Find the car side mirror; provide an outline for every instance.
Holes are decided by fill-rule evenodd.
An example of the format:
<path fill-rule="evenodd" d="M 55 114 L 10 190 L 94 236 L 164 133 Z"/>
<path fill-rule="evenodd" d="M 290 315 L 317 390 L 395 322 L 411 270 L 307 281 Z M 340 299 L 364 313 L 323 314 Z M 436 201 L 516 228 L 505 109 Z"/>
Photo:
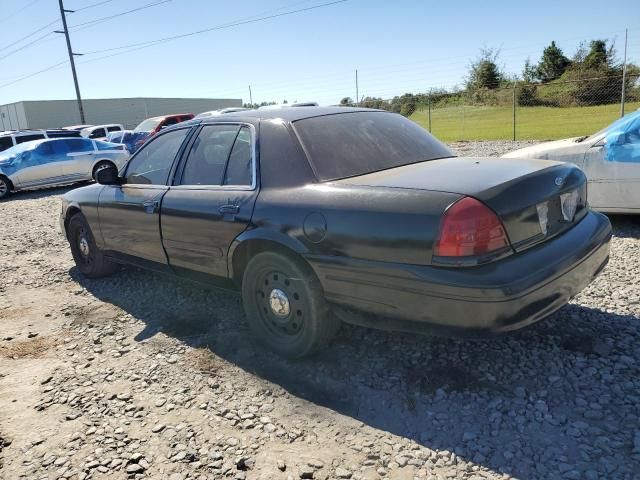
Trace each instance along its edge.
<path fill-rule="evenodd" d="M 119 176 L 116 168 L 112 167 L 107 167 L 99 170 L 96 174 L 96 180 L 98 184 L 105 185 L 117 185 L 121 184 L 121 180 Z"/>

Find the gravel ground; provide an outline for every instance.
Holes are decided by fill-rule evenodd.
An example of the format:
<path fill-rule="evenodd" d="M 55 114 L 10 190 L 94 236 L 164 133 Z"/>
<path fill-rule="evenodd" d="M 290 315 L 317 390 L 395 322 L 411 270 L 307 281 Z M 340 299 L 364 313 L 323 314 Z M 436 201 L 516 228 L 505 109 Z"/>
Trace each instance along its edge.
<path fill-rule="evenodd" d="M 518 333 L 486 341 L 453 340 L 380 332 L 345 325 L 331 348 L 312 359 L 291 363 L 258 349 L 249 336 L 238 297 L 132 268 L 100 281 L 82 280 L 74 266 L 66 243 L 56 230 L 61 196 L 67 188 L 17 194 L 1 204 L 0 274 L 0 478 L 57 479 L 149 478 L 174 480 L 231 478 L 474 479 L 631 479 L 640 477 L 640 302 L 640 220 L 627 217 L 612 218 L 615 233 L 609 266 L 581 295 L 550 318 Z M 523 144 L 509 141 L 453 144 L 462 154 L 499 154 Z"/>

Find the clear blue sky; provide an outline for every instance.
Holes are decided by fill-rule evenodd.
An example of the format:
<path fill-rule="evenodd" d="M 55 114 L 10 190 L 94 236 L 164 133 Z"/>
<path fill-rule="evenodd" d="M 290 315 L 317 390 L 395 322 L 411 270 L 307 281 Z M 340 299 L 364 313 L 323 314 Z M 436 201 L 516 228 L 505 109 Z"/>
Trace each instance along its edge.
<path fill-rule="evenodd" d="M 527 56 L 537 61 L 544 46 L 554 39 L 568 56 L 572 55 L 580 41 L 595 38 L 615 39 L 621 56 L 625 29 L 629 27 L 629 58 L 640 64 L 640 5 L 637 0 L 590 0 L 485 1 L 351 0 L 331 6 L 206 33 L 107 58 L 117 51 L 84 55 L 76 60 L 81 90 L 84 98 L 152 96 L 167 97 L 233 97 L 248 101 L 248 85 L 252 85 L 254 101 L 315 100 L 324 103 L 335 103 L 345 96 L 355 97 L 354 69 L 359 70 L 360 94 L 388 98 L 407 92 L 423 92 L 432 87 L 451 87 L 462 82 L 468 65 L 482 47 L 501 48 L 500 62 L 507 73 L 519 73 Z M 171 0 L 159 5 L 72 32 L 74 51 L 84 53 L 121 46 L 322 4 L 331 0 L 246 0 L 239 2 L 216 0 Z M 58 0 L 1 0 L 0 33 L 0 58 L 61 25 L 55 24 L 11 47 L 4 47 L 59 17 Z M 67 55 L 63 35 L 52 35 L 28 48 L 0 60 L 0 86 L 64 60 Z M 0 104 L 22 100 L 75 98 L 69 65 L 64 65 L 0 89 Z M 68 15 L 68 24 L 72 26 L 139 7 L 160 0 L 110 0 L 106 4 Z M 65 0 L 66 9 L 80 9 L 101 0 Z"/>

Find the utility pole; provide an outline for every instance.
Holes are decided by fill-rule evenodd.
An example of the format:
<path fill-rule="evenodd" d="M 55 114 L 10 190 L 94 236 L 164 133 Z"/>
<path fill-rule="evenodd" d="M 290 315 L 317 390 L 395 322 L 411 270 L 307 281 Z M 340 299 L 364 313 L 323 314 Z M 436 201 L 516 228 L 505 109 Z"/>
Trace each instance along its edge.
<path fill-rule="evenodd" d="M 86 124 L 82 101 L 77 76 L 74 59 L 74 56 L 80 54 L 74 54 L 72 50 L 66 19 L 66 13 L 73 13 L 73 10 L 64 10 L 63 0 L 59 0 L 59 5 L 62 22 L 64 30 L 62 31 L 55 31 L 55 33 L 64 33 L 65 35 L 69 58 L 73 77 L 81 123 Z"/>
<path fill-rule="evenodd" d="M 621 111 L 620 116 L 623 117 L 625 113 L 625 98 L 626 82 L 627 60 L 627 53 L 628 33 L 628 29 L 625 29 L 625 41 L 624 54 L 623 67 L 622 82 L 621 105 Z"/>
<path fill-rule="evenodd" d="M 253 105 L 252 94 L 251 87 L 249 84 L 248 89 L 249 89 L 250 103 L 252 107 Z"/>
<path fill-rule="evenodd" d="M 356 68 L 355 73 L 355 78 L 356 96 L 355 100 L 356 102 L 356 106 L 359 106 L 359 95 L 358 76 L 358 71 Z"/>
<path fill-rule="evenodd" d="M 516 86 L 516 82 L 514 79 L 513 86 L 513 98 L 512 105 L 513 127 L 513 141 L 517 140 L 516 139 Z"/>

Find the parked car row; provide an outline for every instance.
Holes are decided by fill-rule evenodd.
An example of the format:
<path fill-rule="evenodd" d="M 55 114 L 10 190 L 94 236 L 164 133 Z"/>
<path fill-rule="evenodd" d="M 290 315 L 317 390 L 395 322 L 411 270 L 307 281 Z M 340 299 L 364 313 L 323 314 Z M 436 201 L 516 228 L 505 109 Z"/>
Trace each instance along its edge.
<path fill-rule="evenodd" d="M 79 137 L 81 136 L 79 131 L 70 131 L 62 129 L 53 129 L 49 130 L 13 130 L 0 132 L 0 152 L 8 149 L 14 146 L 27 142 L 51 138 L 75 137 Z"/>

